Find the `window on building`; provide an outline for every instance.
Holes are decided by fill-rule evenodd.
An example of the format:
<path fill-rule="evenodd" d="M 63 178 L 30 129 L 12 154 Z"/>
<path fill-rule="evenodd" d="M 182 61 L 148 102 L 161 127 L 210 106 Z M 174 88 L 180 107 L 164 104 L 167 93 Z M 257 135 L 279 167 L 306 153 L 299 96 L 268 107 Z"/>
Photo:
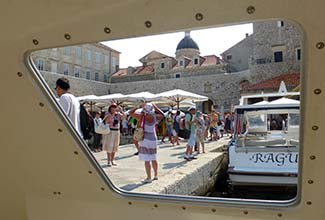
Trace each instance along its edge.
<path fill-rule="evenodd" d="M 199 64 L 199 60 L 200 59 L 196 58 L 194 60 L 194 65 L 198 65 Z"/>
<path fill-rule="evenodd" d="M 275 52 L 274 53 L 274 62 L 282 62 L 283 60 L 283 52 L 281 51 L 277 51 Z"/>
<path fill-rule="evenodd" d="M 258 58 L 260 59 L 256 59 L 256 64 L 265 64 L 266 62 L 266 58 Z"/>
<path fill-rule="evenodd" d="M 182 60 L 180 60 L 179 63 L 180 66 L 184 66 L 184 61 Z"/>
<path fill-rule="evenodd" d="M 86 79 L 90 80 L 91 78 L 91 71 L 90 70 L 86 70 Z"/>
<path fill-rule="evenodd" d="M 297 49 L 296 50 L 296 58 L 297 60 L 301 60 L 301 49 L 299 48 Z"/>
<path fill-rule="evenodd" d="M 99 73 L 97 72 L 95 72 L 95 81 L 99 81 Z"/>
<path fill-rule="evenodd" d="M 70 55 L 70 47 L 65 47 L 64 50 L 64 55 Z"/>
<path fill-rule="evenodd" d="M 79 78 L 80 76 L 80 69 L 81 69 L 79 66 L 75 66 L 74 69 L 74 76 Z"/>
<path fill-rule="evenodd" d="M 64 63 L 63 66 L 63 74 L 65 75 L 69 75 L 69 65 L 66 63 Z"/>
<path fill-rule="evenodd" d="M 86 59 L 89 61 L 93 60 L 92 59 L 92 54 L 90 50 L 87 50 L 86 53 Z"/>
<path fill-rule="evenodd" d="M 95 55 L 95 61 L 96 63 L 100 63 L 101 55 L 99 52 L 96 52 Z"/>
<path fill-rule="evenodd" d="M 175 74 L 175 78 L 180 78 L 180 73 L 176 73 L 178 74 Z"/>
<path fill-rule="evenodd" d="M 284 21 L 278 21 L 277 24 L 278 27 L 284 27 Z"/>
<path fill-rule="evenodd" d="M 165 68 L 165 63 L 163 61 L 160 65 L 160 68 L 163 69 Z"/>
<path fill-rule="evenodd" d="M 112 57 L 111 70 L 112 70 L 111 73 L 112 73 L 116 72 L 118 68 L 116 67 L 118 67 L 118 63 L 116 58 L 114 57 Z"/>
<path fill-rule="evenodd" d="M 81 59 L 81 47 L 76 47 L 76 57 L 77 59 Z"/>
<path fill-rule="evenodd" d="M 56 73 L 57 73 L 57 67 L 58 63 L 54 61 L 52 61 L 51 64 L 51 72 Z"/>
<path fill-rule="evenodd" d="M 105 55 L 104 56 L 104 64 L 107 65 L 109 64 L 109 56 Z"/>
<path fill-rule="evenodd" d="M 36 60 L 36 65 L 38 69 L 38 70 L 43 71 L 44 69 L 44 63 L 45 63 L 44 59 L 40 59 L 40 58 Z"/>
<path fill-rule="evenodd" d="M 104 73 L 104 82 L 108 82 L 108 73 Z"/>
<path fill-rule="evenodd" d="M 232 55 L 227 55 L 226 58 L 226 60 L 231 60 L 232 59 Z"/>

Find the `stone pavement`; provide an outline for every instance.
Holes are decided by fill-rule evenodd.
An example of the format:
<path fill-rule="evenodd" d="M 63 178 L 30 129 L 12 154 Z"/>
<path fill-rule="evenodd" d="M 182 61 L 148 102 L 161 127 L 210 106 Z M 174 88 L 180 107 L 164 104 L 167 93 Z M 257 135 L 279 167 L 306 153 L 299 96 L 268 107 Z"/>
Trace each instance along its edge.
<path fill-rule="evenodd" d="M 197 155 L 197 159 L 189 162 L 183 159 L 186 143 L 187 142 L 181 141 L 181 145 L 177 145 L 173 146 L 169 143 L 163 144 L 159 143 L 157 157 L 158 155 L 158 175 L 159 179 L 150 183 L 145 184 L 141 182 L 146 176 L 144 168 L 144 162 L 137 159 L 139 157 L 132 155 L 137 151 L 133 144 L 120 146 L 119 150 L 116 154 L 116 160 L 117 166 L 108 167 L 107 164 L 106 152 L 93 153 L 98 162 L 113 183 L 113 184 L 122 189 L 127 191 L 140 192 L 161 193 L 168 194 L 197 195 L 201 194 L 214 184 L 215 177 L 223 158 L 222 147 L 229 142 L 228 136 L 217 141 L 207 142 L 205 144 L 205 149 L 206 153 Z"/>

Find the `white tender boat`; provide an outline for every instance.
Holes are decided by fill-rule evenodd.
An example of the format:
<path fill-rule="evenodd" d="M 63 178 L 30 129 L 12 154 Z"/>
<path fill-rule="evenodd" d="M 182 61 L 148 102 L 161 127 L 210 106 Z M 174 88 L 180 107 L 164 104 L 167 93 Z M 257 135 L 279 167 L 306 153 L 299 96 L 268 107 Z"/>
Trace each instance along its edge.
<path fill-rule="evenodd" d="M 264 101 L 249 105 L 240 105 L 235 107 L 234 133 L 233 138 L 228 147 L 229 161 L 228 172 L 231 185 L 280 185 L 288 186 L 297 184 L 298 165 L 299 155 L 299 127 L 300 115 L 299 111 L 300 103 L 296 100 L 285 98 L 280 98 L 270 102 Z"/>

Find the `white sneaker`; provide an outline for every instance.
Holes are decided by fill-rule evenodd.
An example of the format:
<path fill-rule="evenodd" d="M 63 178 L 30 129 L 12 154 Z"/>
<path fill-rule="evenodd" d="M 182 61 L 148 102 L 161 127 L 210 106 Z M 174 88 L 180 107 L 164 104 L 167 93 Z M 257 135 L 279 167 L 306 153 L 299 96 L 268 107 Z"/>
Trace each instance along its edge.
<path fill-rule="evenodd" d="M 146 184 L 147 183 L 151 183 L 152 181 L 153 180 L 149 179 L 145 178 L 147 179 L 141 180 L 143 181 L 141 182 Z"/>

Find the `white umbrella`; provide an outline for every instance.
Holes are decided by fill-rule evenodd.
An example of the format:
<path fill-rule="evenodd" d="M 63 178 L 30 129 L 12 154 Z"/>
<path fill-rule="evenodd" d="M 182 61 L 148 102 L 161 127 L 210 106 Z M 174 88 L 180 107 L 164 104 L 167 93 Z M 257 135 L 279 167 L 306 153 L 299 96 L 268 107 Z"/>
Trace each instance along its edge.
<path fill-rule="evenodd" d="M 173 102 L 174 102 L 177 104 L 177 108 L 179 108 L 181 102 L 200 102 L 207 101 L 208 99 L 208 97 L 200 95 L 186 91 L 179 89 L 175 89 L 173 90 L 172 90 L 164 92 L 157 94 L 157 97 L 166 98 Z"/>
<path fill-rule="evenodd" d="M 82 101 L 93 101 L 97 100 L 98 96 L 94 95 L 85 95 L 87 96 L 83 96 L 77 97 L 77 98 L 79 102 Z"/>
<path fill-rule="evenodd" d="M 136 93 L 130 94 L 129 94 L 125 96 L 124 100 L 134 102 L 145 102 L 157 100 L 158 102 L 159 98 L 158 99 L 157 95 L 156 95 L 147 91 L 143 92 Z"/>
<path fill-rule="evenodd" d="M 107 103 L 111 102 L 115 102 L 122 101 L 126 96 L 120 93 L 115 93 L 113 94 L 112 94 L 100 96 L 95 100 L 98 102 Z"/>

